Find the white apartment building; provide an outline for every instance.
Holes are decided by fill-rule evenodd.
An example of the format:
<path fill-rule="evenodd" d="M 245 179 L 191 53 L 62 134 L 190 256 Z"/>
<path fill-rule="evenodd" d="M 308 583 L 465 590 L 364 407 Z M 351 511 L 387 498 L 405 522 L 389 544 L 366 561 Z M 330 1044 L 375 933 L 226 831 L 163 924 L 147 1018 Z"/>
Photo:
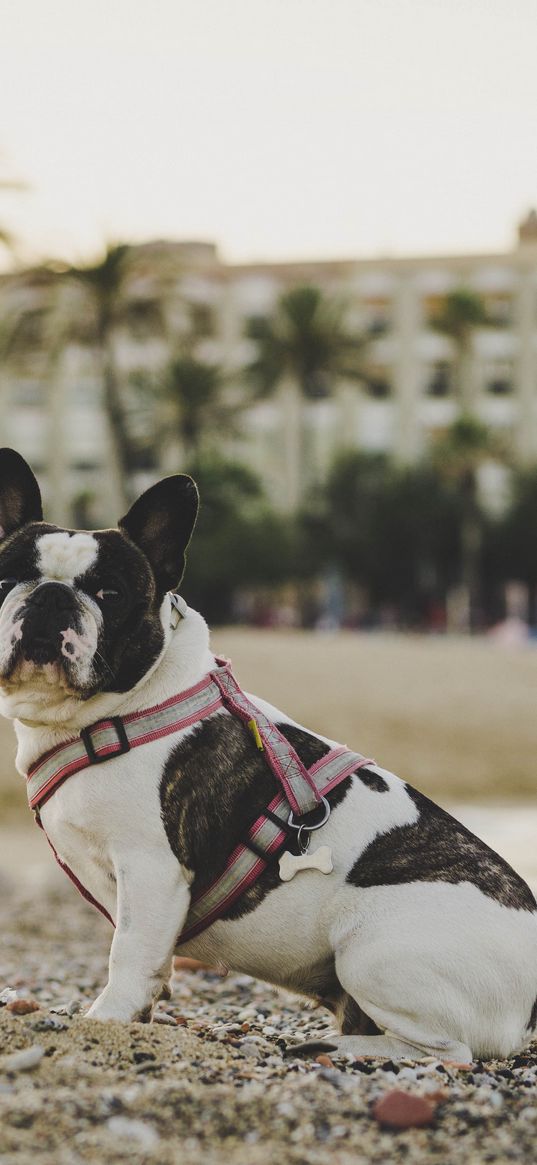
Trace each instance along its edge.
<path fill-rule="evenodd" d="M 285 383 L 269 398 L 243 410 L 234 435 L 220 434 L 219 451 L 248 465 L 259 474 L 274 505 L 292 511 L 311 482 L 324 477 L 336 452 L 348 448 L 387 452 L 402 462 L 412 463 L 423 454 L 431 440 L 454 420 L 458 407 L 453 391 L 454 342 L 431 326 L 447 293 L 462 287 L 479 293 L 486 307 L 490 324 L 474 332 L 471 372 L 475 413 L 509 443 L 519 463 L 537 463 L 537 215 L 534 211 L 521 223 L 516 246 L 509 253 L 415 258 L 276 263 L 226 264 L 212 244 L 154 242 L 130 248 L 112 338 L 112 356 L 129 412 L 129 423 L 141 439 L 141 456 L 130 487 L 134 493 L 164 472 L 181 470 L 183 456 L 161 397 L 139 391 L 144 378 L 158 388 L 171 357 L 185 346 L 199 358 L 225 367 L 235 397 L 247 392 L 239 372 L 255 355 L 255 345 L 244 336 L 248 319 L 271 314 L 280 294 L 295 285 L 312 284 L 344 303 L 348 325 L 367 339 L 368 387 L 341 382 L 327 398 L 303 404 Z M 18 448 L 37 469 L 48 504 L 48 517 L 59 522 L 105 523 L 116 519 L 124 498 L 113 454 L 111 427 L 104 408 L 103 355 L 95 337 L 95 304 L 90 290 L 71 273 L 60 271 L 21 271 L 0 278 L 0 442 Z M 299 466 L 291 434 L 299 410 L 305 455 Z"/>

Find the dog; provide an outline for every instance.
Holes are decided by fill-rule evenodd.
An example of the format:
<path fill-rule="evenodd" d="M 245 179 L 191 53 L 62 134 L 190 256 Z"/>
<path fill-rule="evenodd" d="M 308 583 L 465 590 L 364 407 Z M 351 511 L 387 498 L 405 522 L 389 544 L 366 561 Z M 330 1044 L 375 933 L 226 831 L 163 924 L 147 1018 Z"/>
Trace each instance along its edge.
<path fill-rule="evenodd" d="M 427 1056 L 467 1063 L 476 1057 L 504 1057 L 525 1047 L 537 1028 L 537 904 L 528 887 L 509 865 L 442 809 L 392 773 L 301 726 L 263 700 L 242 694 L 228 668 L 211 653 L 206 622 L 176 596 L 199 503 L 193 479 L 179 473 L 145 491 L 115 528 L 90 532 L 61 529 L 43 521 L 40 491 L 30 467 L 16 451 L 0 450 L 0 712 L 13 720 L 18 742 L 17 767 L 32 782 L 58 758 L 63 768 L 51 795 L 41 790 L 40 821 L 59 860 L 114 924 L 107 985 L 86 1013 L 88 1019 L 129 1021 L 149 1017 L 168 979 L 174 952 L 252 975 L 326 1003 L 338 1021 L 339 1033 L 325 1042 L 295 1046 L 307 1056 L 324 1048 L 342 1055 L 421 1058 Z M 266 762 L 275 741 L 308 793 L 314 773 L 327 757 L 353 768 L 302 818 L 288 807 L 276 769 Z M 201 931 L 187 926 L 192 904 L 228 867 L 233 850 L 259 870 Z M 141 747 L 130 747 L 126 734 L 148 717 L 166 715 L 178 699 L 183 727 L 157 729 Z M 242 846 L 260 815 L 280 840 L 255 853 Z M 91 759 L 65 780 L 71 751 L 83 747 Z M 209 693 L 202 719 L 184 713 L 186 703 Z M 228 705 L 214 700 L 215 684 L 228 691 Z M 98 747 L 108 732 L 114 743 Z M 311 854 L 310 839 L 322 844 Z"/>

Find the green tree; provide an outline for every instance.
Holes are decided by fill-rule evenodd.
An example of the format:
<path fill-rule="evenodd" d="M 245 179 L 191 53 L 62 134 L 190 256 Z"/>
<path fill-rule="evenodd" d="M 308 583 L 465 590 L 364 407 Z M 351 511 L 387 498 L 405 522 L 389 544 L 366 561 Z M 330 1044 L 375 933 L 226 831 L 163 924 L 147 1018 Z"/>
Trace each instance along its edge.
<path fill-rule="evenodd" d="M 94 264 L 79 268 L 70 268 L 69 275 L 81 283 L 90 293 L 93 299 L 95 335 L 101 366 L 104 405 L 108 421 L 118 473 L 118 488 L 122 496 L 122 504 L 127 505 L 131 499 L 129 484 L 129 477 L 136 460 L 136 447 L 130 436 L 118 372 L 114 355 L 113 336 L 117 325 L 125 319 L 126 309 L 124 294 L 125 277 L 131 248 L 126 244 L 110 245 L 101 260 Z"/>
<path fill-rule="evenodd" d="M 435 327 L 450 337 L 454 344 L 453 389 L 459 412 L 454 422 L 433 448 L 433 460 L 439 472 L 458 492 L 460 504 L 460 585 L 463 615 L 468 631 L 476 626 L 479 604 L 480 564 L 484 523 L 484 517 L 478 500 L 478 470 L 484 461 L 492 459 L 505 459 L 506 451 L 502 450 L 498 441 L 474 414 L 475 398 L 475 381 L 473 363 L 473 342 L 476 329 L 490 325 L 485 304 L 480 295 L 467 288 L 458 288 L 445 297 L 441 310 L 432 322 Z"/>
<path fill-rule="evenodd" d="M 72 273 L 92 292 L 95 311 L 96 338 L 100 355 L 103 386 L 104 403 L 110 426 L 125 502 L 129 502 L 128 479 L 131 462 L 131 449 L 123 410 L 120 390 L 112 343 L 112 335 L 119 315 L 125 268 L 129 247 L 123 243 L 107 247 L 105 254 L 99 262 L 80 269 L 73 269 Z"/>
<path fill-rule="evenodd" d="M 362 357 L 365 341 L 347 328 L 342 304 L 313 286 L 298 286 L 279 297 L 273 316 L 267 317 L 253 317 L 247 328 L 247 334 L 257 345 L 256 357 L 245 370 L 256 396 L 261 398 L 272 395 L 278 387 L 283 395 L 285 418 L 286 459 L 289 467 L 288 491 L 290 508 L 295 508 L 303 488 L 306 462 L 304 414 L 303 403 L 324 399 L 332 393 L 338 381 L 364 379 Z"/>
<path fill-rule="evenodd" d="M 323 502 L 302 516 L 309 534 L 310 563 L 315 555 L 321 568 L 331 562 L 339 566 L 348 578 L 364 587 L 373 606 L 386 602 L 397 604 L 403 621 L 413 624 L 423 616 L 426 604 L 435 598 L 443 598 L 447 587 L 453 582 L 457 545 L 458 500 L 454 491 L 440 479 L 431 466 L 399 467 L 380 454 L 350 452 L 337 459 L 328 481 Z"/>
<path fill-rule="evenodd" d="M 161 394 L 171 407 L 173 427 L 180 438 L 186 463 L 193 466 L 200 462 L 205 439 L 209 433 L 215 436 L 232 428 L 234 411 L 224 400 L 225 379 L 221 369 L 216 365 L 200 361 L 189 355 L 180 355 L 173 360 L 165 373 Z"/>
<path fill-rule="evenodd" d="M 434 327 L 449 337 L 454 344 L 454 359 L 453 376 L 454 390 L 460 412 L 464 414 L 472 411 L 474 403 L 473 350 L 473 341 L 476 329 L 487 326 L 489 322 L 485 305 L 480 295 L 467 288 L 458 288 L 447 294 L 439 312 L 431 321 Z"/>
<path fill-rule="evenodd" d="M 537 615 L 537 469 L 514 472 L 512 483 L 512 500 L 508 511 L 487 532 L 487 570 L 494 581 L 500 585 L 511 580 L 521 581 L 527 585 L 529 593 L 530 619 L 535 623 Z"/>
<path fill-rule="evenodd" d="M 270 509 L 258 479 L 251 471 L 238 464 L 214 458 L 202 460 L 190 468 L 200 491 L 200 512 L 194 536 L 189 550 L 183 595 L 212 622 L 223 623 L 232 617 L 233 597 L 238 588 L 275 585 L 289 577 L 293 568 L 293 544 L 290 528 L 287 522 Z"/>
<path fill-rule="evenodd" d="M 441 478 L 453 487 L 458 495 L 460 518 L 460 564 L 459 585 L 461 590 L 463 622 L 470 631 L 477 627 L 479 606 L 481 552 L 485 519 L 478 495 L 478 470 L 486 460 L 506 460 L 507 452 L 485 425 L 472 415 L 462 413 L 432 448 L 432 460 Z"/>

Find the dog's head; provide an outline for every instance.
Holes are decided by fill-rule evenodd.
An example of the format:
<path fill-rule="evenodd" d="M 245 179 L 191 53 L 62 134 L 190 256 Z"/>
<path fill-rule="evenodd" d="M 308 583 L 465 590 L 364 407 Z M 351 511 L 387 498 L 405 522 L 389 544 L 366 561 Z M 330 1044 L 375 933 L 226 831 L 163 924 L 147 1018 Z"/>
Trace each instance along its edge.
<path fill-rule="evenodd" d="M 184 571 L 185 553 L 197 515 L 198 495 L 194 482 L 187 475 L 170 476 L 147 490 L 120 521 L 117 528 L 87 532 L 62 529 L 43 522 L 40 490 L 31 469 L 20 455 L 11 449 L 0 450 L 0 692 L 12 715 L 28 715 L 27 707 L 60 706 L 73 698 L 84 701 L 101 692 L 125 692 L 134 687 L 158 658 L 166 638 L 161 612 L 166 591 L 177 587 Z"/>

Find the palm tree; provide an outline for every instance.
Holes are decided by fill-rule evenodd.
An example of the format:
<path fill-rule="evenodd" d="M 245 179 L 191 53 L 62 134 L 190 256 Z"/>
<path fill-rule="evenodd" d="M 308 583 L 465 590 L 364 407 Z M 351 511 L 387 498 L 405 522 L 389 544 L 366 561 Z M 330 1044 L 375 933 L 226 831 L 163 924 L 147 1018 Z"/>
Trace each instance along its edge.
<path fill-rule="evenodd" d="M 460 563 L 461 624 L 467 630 L 474 630 L 478 624 L 479 573 L 483 528 L 483 518 L 478 496 L 478 475 L 480 467 L 486 460 L 506 460 L 506 451 L 487 427 L 470 413 L 460 415 L 436 443 L 433 450 L 433 459 L 440 474 L 454 488 L 459 500 L 460 512 Z"/>
<path fill-rule="evenodd" d="M 460 288 L 447 294 L 440 311 L 431 321 L 432 325 L 451 339 L 455 348 L 454 369 L 454 387 L 459 406 L 460 412 L 464 414 L 472 411 L 474 400 L 473 371 L 473 337 L 477 328 L 487 326 L 489 321 L 485 305 L 481 297 L 470 289 Z"/>
<path fill-rule="evenodd" d="M 480 295 L 463 287 L 450 292 L 445 298 L 440 312 L 431 321 L 434 327 L 451 338 L 454 346 L 454 364 L 453 385 L 458 411 L 456 419 L 436 445 L 432 455 L 442 476 L 453 485 L 459 497 L 460 511 L 461 596 L 462 618 L 468 630 L 474 629 L 476 624 L 479 582 L 479 567 L 482 539 L 482 519 L 478 498 L 478 471 L 483 461 L 506 456 L 497 440 L 474 414 L 475 397 L 473 359 L 473 340 L 476 329 L 490 325 L 485 305 Z"/>
<path fill-rule="evenodd" d="M 117 244 L 108 247 L 100 262 L 84 267 L 70 269 L 69 274 L 81 283 L 90 293 L 93 299 L 95 336 L 101 364 L 104 404 L 109 424 L 117 475 L 117 486 L 121 499 L 121 504 L 127 505 L 130 500 L 129 476 L 133 461 L 133 450 L 126 422 L 113 348 L 113 333 L 122 312 L 122 297 L 126 263 L 130 248 L 127 244 Z"/>
<path fill-rule="evenodd" d="M 191 468 L 200 463 L 206 438 L 211 432 L 214 436 L 232 428 L 235 409 L 222 398 L 225 381 L 223 372 L 217 365 L 204 362 L 186 354 L 176 356 L 165 373 L 161 394 L 169 407 L 171 429 L 180 439 L 183 463 Z"/>
<path fill-rule="evenodd" d="M 283 399 L 285 418 L 285 444 L 288 504 L 291 511 L 297 507 L 303 487 L 305 462 L 304 402 L 318 401 L 331 395 L 338 381 L 365 379 L 361 360 L 365 340 L 349 331 L 345 323 L 342 305 L 324 295 L 319 288 L 312 286 L 298 286 L 280 296 L 272 317 L 254 317 L 247 329 L 247 336 L 257 344 L 256 358 L 244 369 L 258 399 L 271 395 L 278 388 Z"/>

